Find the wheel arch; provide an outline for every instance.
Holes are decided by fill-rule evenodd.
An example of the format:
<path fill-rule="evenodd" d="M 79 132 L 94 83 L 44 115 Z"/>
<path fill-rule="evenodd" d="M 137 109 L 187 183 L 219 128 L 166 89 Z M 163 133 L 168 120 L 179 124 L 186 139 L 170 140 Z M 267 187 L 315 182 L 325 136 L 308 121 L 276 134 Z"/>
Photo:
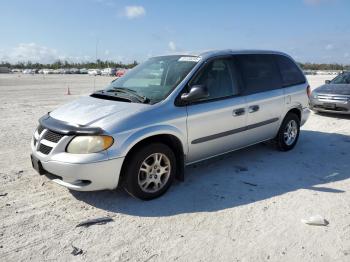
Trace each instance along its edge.
<path fill-rule="evenodd" d="M 151 134 L 147 136 L 144 135 L 137 140 L 129 146 L 128 150 L 122 165 L 121 174 L 122 181 L 125 173 L 125 169 L 129 161 L 131 156 L 140 148 L 146 145 L 153 143 L 162 143 L 170 147 L 173 151 L 175 155 L 177 164 L 177 168 L 176 179 L 183 181 L 184 179 L 185 154 L 185 146 L 181 139 L 177 135 L 172 132 L 165 132 L 161 133 Z"/>
<path fill-rule="evenodd" d="M 293 113 L 298 116 L 298 117 L 301 122 L 302 110 L 302 109 L 298 107 L 296 107 L 289 109 L 289 110 L 286 114 L 284 118 L 288 115 L 288 114 Z"/>

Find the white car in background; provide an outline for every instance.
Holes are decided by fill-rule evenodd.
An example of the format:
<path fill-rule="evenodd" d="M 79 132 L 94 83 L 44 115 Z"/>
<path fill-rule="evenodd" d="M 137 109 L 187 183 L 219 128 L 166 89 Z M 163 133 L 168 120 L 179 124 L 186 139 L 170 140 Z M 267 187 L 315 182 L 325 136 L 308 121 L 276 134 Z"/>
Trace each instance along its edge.
<path fill-rule="evenodd" d="M 106 76 L 114 76 L 116 72 L 116 69 L 114 68 L 106 68 L 101 71 L 101 75 Z"/>
<path fill-rule="evenodd" d="M 83 68 L 79 70 L 79 73 L 82 74 L 88 74 L 88 70 L 85 68 Z"/>
<path fill-rule="evenodd" d="M 99 69 L 89 69 L 88 72 L 89 75 L 94 75 L 92 76 L 101 75 L 101 70 Z"/>
<path fill-rule="evenodd" d="M 43 69 L 42 73 L 43 71 L 43 74 L 53 74 L 53 70 L 51 69 Z"/>
<path fill-rule="evenodd" d="M 34 74 L 34 70 L 30 69 L 25 69 L 21 72 L 24 74 Z"/>

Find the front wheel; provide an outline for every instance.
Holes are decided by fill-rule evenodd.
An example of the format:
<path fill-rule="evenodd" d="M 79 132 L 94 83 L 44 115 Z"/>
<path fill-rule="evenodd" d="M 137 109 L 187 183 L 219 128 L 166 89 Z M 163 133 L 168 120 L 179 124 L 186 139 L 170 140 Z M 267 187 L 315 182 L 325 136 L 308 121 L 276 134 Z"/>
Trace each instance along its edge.
<path fill-rule="evenodd" d="M 155 199 L 165 193 L 174 179 L 176 171 L 176 158 L 172 150 L 164 144 L 156 143 L 154 144 L 149 144 L 135 152 L 133 154 L 129 159 L 126 170 L 124 187 L 128 193 L 137 198 L 145 200 Z"/>
<path fill-rule="evenodd" d="M 300 121 L 299 117 L 295 114 L 293 113 L 289 113 L 284 119 L 280 128 L 278 134 L 275 139 L 276 140 L 278 149 L 282 151 L 288 151 L 294 148 L 298 140 L 300 132 Z"/>

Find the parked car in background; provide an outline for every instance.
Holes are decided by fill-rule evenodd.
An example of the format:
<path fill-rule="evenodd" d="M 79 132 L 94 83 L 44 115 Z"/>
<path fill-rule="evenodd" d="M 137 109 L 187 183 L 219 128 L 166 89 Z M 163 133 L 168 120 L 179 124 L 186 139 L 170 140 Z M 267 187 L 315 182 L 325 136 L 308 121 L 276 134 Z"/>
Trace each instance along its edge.
<path fill-rule="evenodd" d="M 79 73 L 82 74 L 88 74 L 88 70 L 85 68 L 83 68 L 79 70 Z"/>
<path fill-rule="evenodd" d="M 184 175 L 184 166 L 268 140 L 273 140 L 281 151 L 287 151 L 293 149 L 299 138 L 300 126 L 304 124 L 309 116 L 308 99 L 310 88 L 304 75 L 293 59 L 284 53 L 269 51 L 236 51 L 225 50 L 207 52 L 200 55 L 174 55 L 155 57 L 136 67 L 123 77 L 117 79 L 104 89 L 60 107 L 39 119 L 40 125 L 34 132 L 31 144 L 33 167 L 41 174 L 47 174 L 54 182 L 74 190 L 86 191 L 110 189 L 115 189 L 119 184 L 132 195 L 141 199 L 152 199 L 165 193 L 175 178 L 182 180 Z"/>
<path fill-rule="evenodd" d="M 76 68 L 71 68 L 70 70 L 69 68 L 69 73 L 72 74 L 79 74 L 80 72 L 80 70 Z"/>
<path fill-rule="evenodd" d="M 310 100 L 310 107 L 313 111 L 318 112 L 324 112 L 346 114 L 350 114 L 350 72 L 343 72 L 336 77 L 332 80 L 326 80 L 325 84 L 317 88 L 312 92 Z"/>
<path fill-rule="evenodd" d="M 101 75 L 106 76 L 114 76 L 116 72 L 116 69 L 114 68 L 106 68 L 101 71 Z"/>
<path fill-rule="evenodd" d="M 116 77 L 118 78 L 123 76 L 127 73 L 128 69 L 118 69 L 115 74 Z"/>
<path fill-rule="evenodd" d="M 24 74 L 34 74 L 39 71 L 35 69 L 25 69 L 21 72 Z"/>
<path fill-rule="evenodd" d="M 54 72 L 54 70 L 52 69 L 43 69 L 43 74 L 53 74 Z"/>
<path fill-rule="evenodd" d="M 20 69 L 13 69 L 12 68 L 11 73 L 20 73 L 23 71 Z"/>
<path fill-rule="evenodd" d="M 101 75 L 101 73 L 100 69 L 89 69 L 88 72 L 89 75 L 94 75 L 92 76 Z"/>

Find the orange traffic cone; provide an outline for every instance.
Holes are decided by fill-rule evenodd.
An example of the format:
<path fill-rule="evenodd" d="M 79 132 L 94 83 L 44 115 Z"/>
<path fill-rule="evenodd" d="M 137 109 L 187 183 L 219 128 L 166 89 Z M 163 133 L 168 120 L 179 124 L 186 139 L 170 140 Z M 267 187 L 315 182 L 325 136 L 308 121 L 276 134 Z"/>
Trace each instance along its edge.
<path fill-rule="evenodd" d="M 66 95 L 71 95 L 70 88 L 68 86 L 67 89 Z"/>

